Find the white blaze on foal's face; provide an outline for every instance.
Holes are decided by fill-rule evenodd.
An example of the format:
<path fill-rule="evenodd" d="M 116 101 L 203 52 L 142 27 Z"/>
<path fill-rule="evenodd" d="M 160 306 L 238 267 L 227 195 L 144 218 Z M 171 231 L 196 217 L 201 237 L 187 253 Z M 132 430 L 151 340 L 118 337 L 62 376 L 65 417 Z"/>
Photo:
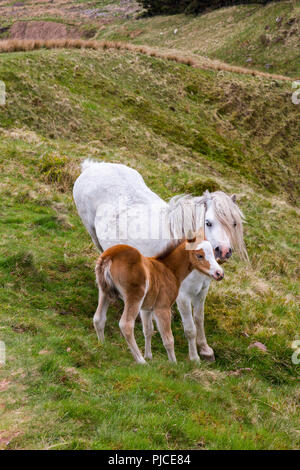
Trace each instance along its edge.
<path fill-rule="evenodd" d="M 223 279 L 224 275 L 223 269 L 219 266 L 215 258 L 213 250 L 211 243 L 206 240 L 204 240 L 199 243 L 194 243 L 194 246 L 191 251 L 191 255 L 193 259 L 192 262 L 196 269 L 212 277 L 216 280 L 220 280 Z"/>

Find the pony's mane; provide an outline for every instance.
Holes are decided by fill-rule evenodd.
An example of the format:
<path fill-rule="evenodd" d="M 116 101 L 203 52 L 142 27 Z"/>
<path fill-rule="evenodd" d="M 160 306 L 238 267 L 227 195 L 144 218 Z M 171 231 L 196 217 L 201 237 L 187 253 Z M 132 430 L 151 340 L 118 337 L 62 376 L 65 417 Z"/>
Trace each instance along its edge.
<path fill-rule="evenodd" d="M 169 202 L 168 207 L 168 219 L 171 238 L 178 239 L 186 238 L 189 231 L 196 232 L 200 227 L 199 221 L 204 221 L 205 204 L 204 204 L 207 199 L 207 195 L 206 194 L 200 197 L 193 197 L 190 195 L 181 195 L 173 197 Z"/>
<path fill-rule="evenodd" d="M 180 239 L 174 239 L 157 255 L 153 258 L 159 261 L 161 261 L 165 259 L 170 254 L 184 241 Z"/>
<path fill-rule="evenodd" d="M 227 233 L 230 239 L 233 249 L 238 253 L 241 258 L 245 260 L 249 260 L 245 244 L 243 238 L 243 223 L 245 219 L 243 212 L 242 212 L 234 201 L 228 195 L 221 191 L 217 191 L 211 194 L 212 204 L 213 204 L 215 213 L 218 220 L 223 226 Z"/>
<path fill-rule="evenodd" d="M 215 213 L 217 219 L 226 231 L 230 239 L 232 247 L 239 255 L 243 260 L 249 260 L 243 238 L 243 227 L 244 215 L 237 205 L 228 195 L 221 191 L 217 191 L 212 193 L 205 191 L 203 195 L 199 197 L 194 197 L 190 195 L 181 195 L 173 197 L 169 202 L 168 209 L 168 219 L 171 238 L 183 240 L 182 239 L 186 237 L 189 230 L 196 231 L 200 228 L 200 222 L 204 221 L 204 212 L 207 204 L 210 200 L 213 205 Z"/>

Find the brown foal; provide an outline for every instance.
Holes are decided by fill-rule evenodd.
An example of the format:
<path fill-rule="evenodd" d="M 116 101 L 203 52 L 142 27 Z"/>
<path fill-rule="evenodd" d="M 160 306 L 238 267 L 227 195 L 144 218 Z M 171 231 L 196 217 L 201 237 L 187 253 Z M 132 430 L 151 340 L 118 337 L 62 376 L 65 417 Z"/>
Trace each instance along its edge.
<path fill-rule="evenodd" d="M 125 306 L 119 324 L 121 331 L 125 338 L 136 362 L 145 364 L 146 362 L 139 349 L 135 340 L 134 333 L 135 321 L 141 309 L 149 314 L 148 319 L 142 314 L 143 329 L 145 334 L 149 325 L 144 324 L 150 320 L 152 327 L 151 314 L 153 313 L 170 361 L 176 362 L 174 347 L 174 340 L 171 328 L 171 306 L 176 300 L 181 282 L 195 269 L 217 280 L 223 279 L 223 270 L 216 262 L 211 244 L 200 235 L 197 237 L 191 233 L 187 240 L 171 245 L 161 254 L 156 257 L 146 258 L 135 248 L 125 245 L 116 245 L 104 251 L 97 261 L 95 272 L 99 291 L 99 300 L 97 309 L 94 316 L 94 324 L 99 341 L 104 341 L 104 329 L 106 321 L 106 313 L 110 302 L 113 298 L 120 297 L 124 300 Z M 147 335 L 146 340 L 146 351 L 147 349 Z"/>

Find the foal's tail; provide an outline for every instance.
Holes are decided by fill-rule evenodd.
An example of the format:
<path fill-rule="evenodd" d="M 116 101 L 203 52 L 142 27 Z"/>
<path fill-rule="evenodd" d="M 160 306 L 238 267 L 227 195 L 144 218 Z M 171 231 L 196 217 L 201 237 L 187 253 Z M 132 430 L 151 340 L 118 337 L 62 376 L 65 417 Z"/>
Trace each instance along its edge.
<path fill-rule="evenodd" d="M 100 256 L 96 264 L 95 272 L 96 276 L 96 280 L 99 287 L 108 297 L 112 301 L 119 299 L 120 295 L 116 287 L 112 278 L 110 270 L 112 262 L 110 258 L 104 258 L 104 259 Z"/>

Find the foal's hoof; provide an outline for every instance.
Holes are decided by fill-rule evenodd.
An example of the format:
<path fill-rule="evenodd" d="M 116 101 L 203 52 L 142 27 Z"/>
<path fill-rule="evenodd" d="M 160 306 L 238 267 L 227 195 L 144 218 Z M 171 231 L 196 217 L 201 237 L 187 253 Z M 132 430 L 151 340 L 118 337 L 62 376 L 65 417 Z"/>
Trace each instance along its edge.
<path fill-rule="evenodd" d="M 208 353 L 201 353 L 200 351 L 200 355 L 201 359 L 202 359 L 208 362 L 215 362 L 215 357 L 214 353 L 206 354 Z"/>

